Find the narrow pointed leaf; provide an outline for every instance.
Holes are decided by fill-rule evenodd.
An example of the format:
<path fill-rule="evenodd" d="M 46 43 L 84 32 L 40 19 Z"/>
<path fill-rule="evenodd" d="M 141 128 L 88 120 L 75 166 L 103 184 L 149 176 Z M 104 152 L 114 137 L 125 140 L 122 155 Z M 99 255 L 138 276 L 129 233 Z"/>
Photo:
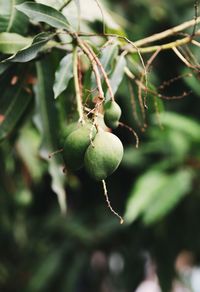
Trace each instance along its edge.
<path fill-rule="evenodd" d="M 117 57 L 118 49 L 118 44 L 116 41 L 116 43 L 109 45 L 102 49 L 101 54 L 100 61 L 104 69 L 109 76 L 110 71 L 112 71 L 112 69 L 115 57 Z M 92 86 L 96 87 L 95 86 L 95 84 L 96 82 L 94 73 L 92 73 Z M 101 78 L 103 82 L 104 78 L 103 77 L 101 73 Z"/>
<path fill-rule="evenodd" d="M 156 171 L 150 171 L 141 176 L 135 184 L 132 191 L 131 190 L 130 196 L 127 202 L 125 214 L 125 218 L 126 222 L 131 223 L 136 220 L 138 216 L 142 214 L 147 207 L 151 204 L 154 204 L 154 201 L 159 191 L 165 184 L 167 180 L 167 176 L 163 173 Z"/>
<path fill-rule="evenodd" d="M 10 66 L 10 64 L 8 63 L 0 63 L 0 74 L 4 73 Z"/>
<path fill-rule="evenodd" d="M 185 116 L 183 116 L 179 114 L 171 112 L 164 112 L 160 114 L 160 119 L 161 125 L 162 123 L 164 127 L 168 127 L 172 129 L 176 130 L 183 133 L 189 138 L 196 141 L 200 141 L 200 126 L 197 121 L 194 120 Z"/>
<path fill-rule="evenodd" d="M 12 95 L 12 102 L 9 103 L 5 111 L 6 112 L 1 112 L 1 116 L 4 117 L 2 122 L 0 124 L 0 141 L 1 141 L 8 137 L 10 134 L 15 128 L 18 122 L 26 110 L 32 98 L 32 95 L 24 90 L 20 83 L 19 87 L 15 87 L 10 90 L 10 95 Z"/>
<path fill-rule="evenodd" d="M 61 61 L 57 70 L 55 74 L 55 80 L 53 88 L 54 92 L 54 98 L 57 98 L 67 87 L 70 80 L 73 76 L 73 69 L 72 54 L 68 54 L 68 55 L 64 57 Z"/>
<path fill-rule="evenodd" d="M 55 28 L 68 28 L 68 22 L 64 15 L 55 9 L 49 6 L 32 2 L 25 2 L 21 4 L 16 6 L 16 9 L 22 12 L 29 17 L 32 21 L 37 22 L 42 22 L 46 23 Z"/>
<path fill-rule="evenodd" d="M 115 43 L 105 47 L 102 51 L 102 53 L 100 59 L 102 65 L 106 72 L 108 72 L 110 69 L 112 65 L 113 61 L 113 60 L 116 56 L 118 51 L 118 44 L 117 42 Z"/>
<path fill-rule="evenodd" d="M 23 0 L 1 0 L 0 3 L 0 32 L 15 32 L 21 34 L 22 34 L 26 33 L 28 26 L 28 20 L 26 16 L 20 12 L 15 9 L 15 5 L 19 4 L 23 2 Z"/>
<path fill-rule="evenodd" d="M 115 68 L 110 79 L 110 82 L 114 95 L 118 89 L 119 86 L 122 80 L 124 75 L 124 71 L 126 64 L 126 60 L 124 55 L 121 55 L 117 60 Z M 106 98 L 108 99 L 109 98 L 109 94 L 107 90 Z"/>
<path fill-rule="evenodd" d="M 145 224 L 151 224 L 159 220 L 165 216 L 171 209 L 175 207 L 184 196 L 190 191 L 192 186 L 193 172 L 192 173 L 190 169 L 186 169 L 178 171 L 175 174 L 169 175 L 167 180 L 165 184 L 158 194 L 157 198 L 154 202 L 154 203 L 149 205 L 146 209 L 144 213 L 143 220 Z"/>
<path fill-rule="evenodd" d="M 0 52 L 6 54 L 14 54 L 16 53 L 23 48 L 31 44 L 31 39 L 29 38 L 27 38 L 15 33 L 2 32 L 1 34 L 0 32 Z"/>
<path fill-rule="evenodd" d="M 35 58 L 44 46 L 53 36 L 53 34 L 47 33 L 41 33 L 37 35 L 34 37 L 32 44 L 22 49 L 15 54 L 8 58 L 2 61 L 3 62 L 19 62 L 24 63 L 22 62 L 27 62 Z"/>
<path fill-rule="evenodd" d="M 51 59 L 46 59 L 37 63 L 37 73 L 38 81 L 35 87 L 36 99 L 37 105 L 37 109 L 35 118 L 35 122 L 41 134 L 42 138 L 42 143 L 40 148 L 40 152 L 41 156 L 49 162 L 49 172 L 52 178 L 52 183 L 51 185 L 53 190 L 57 195 L 61 210 L 64 214 L 66 211 L 65 192 L 64 185 L 65 181 L 65 177 L 62 171 L 62 161 L 60 160 L 60 156 L 55 156 L 50 159 L 48 158 L 48 154 L 58 149 L 58 143 L 59 139 L 58 134 L 60 126 L 59 125 L 56 107 L 54 97 L 52 86 L 53 88 L 53 70 L 51 66 Z"/>

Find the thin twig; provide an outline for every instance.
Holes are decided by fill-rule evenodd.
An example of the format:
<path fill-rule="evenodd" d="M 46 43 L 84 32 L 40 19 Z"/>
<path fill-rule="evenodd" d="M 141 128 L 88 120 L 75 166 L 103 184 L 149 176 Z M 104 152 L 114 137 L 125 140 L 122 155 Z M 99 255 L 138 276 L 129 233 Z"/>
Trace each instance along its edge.
<path fill-rule="evenodd" d="M 59 149 L 55 151 L 48 154 L 48 158 L 50 159 L 55 155 L 59 153 L 63 152 L 64 149 L 62 148 L 60 149 Z"/>
<path fill-rule="evenodd" d="M 189 62 L 180 52 L 175 46 L 174 48 L 172 48 L 174 52 L 180 59 L 187 67 L 195 69 L 199 71 L 197 68 L 197 66 L 195 66 L 189 63 Z"/>
<path fill-rule="evenodd" d="M 93 71 L 95 75 L 97 86 L 99 94 L 99 98 L 103 100 L 104 100 L 104 93 L 102 87 L 100 74 L 95 60 L 93 56 L 90 51 L 82 40 L 79 39 L 81 38 L 77 38 L 77 40 L 78 44 L 85 54 L 86 54 L 90 61 L 92 66 Z"/>
<path fill-rule="evenodd" d="M 103 30 L 103 34 L 107 33 L 106 32 L 105 20 L 103 10 L 99 2 L 99 0 L 94 0 L 99 8 L 100 11 L 102 16 Z"/>
<path fill-rule="evenodd" d="M 198 19 L 192 19 L 194 20 L 187 21 L 177 26 L 171 28 L 159 33 L 157 33 L 148 37 L 142 39 L 135 42 L 133 43 L 138 47 L 149 44 L 150 43 L 163 39 L 172 35 L 174 35 L 186 29 L 195 25 L 195 22 L 197 25 L 200 21 L 200 17 L 196 18 Z"/>
<path fill-rule="evenodd" d="M 171 85 L 173 83 L 179 80 L 180 79 L 184 78 L 185 77 L 192 77 L 192 74 L 191 73 L 187 73 L 185 74 L 179 75 L 175 77 L 165 81 L 160 85 L 159 84 L 158 89 L 163 90 L 167 87 Z"/>
<path fill-rule="evenodd" d="M 162 99 L 169 100 L 177 99 L 181 99 L 186 96 L 188 96 L 191 92 L 192 91 L 187 92 L 183 92 L 181 95 L 175 96 L 166 96 L 162 94 L 151 89 L 147 88 L 146 90 L 153 95 L 154 95 Z M 135 79 L 134 80 L 137 85 L 141 82 L 139 80 Z M 140 85 L 145 89 L 145 88 L 144 84 Z"/>
<path fill-rule="evenodd" d="M 199 47 L 200 47 L 200 43 L 198 41 L 194 40 L 192 40 L 191 43 Z"/>
<path fill-rule="evenodd" d="M 134 130 L 132 130 L 134 129 L 129 126 L 121 122 L 119 122 L 119 125 L 126 128 L 134 135 L 136 140 L 136 144 L 135 147 L 138 148 L 139 146 L 139 138 L 137 134 Z"/>
<path fill-rule="evenodd" d="M 62 11 L 66 6 L 72 2 L 72 0 L 68 0 L 67 2 L 62 5 L 59 9 L 59 11 Z"/>
<path fill-rule="evenodd" d="M 114 101 L 114 95 L 109 79 L 106 72 L 105 71 L 105 70 L 102 65 L 99 59 L 94 52 L 90 46 L 85 42 L 83 43 L 85 44 L 92 55 L 95 61 L 99 67 L 105 80 L 106 84 L 108 88 L 109 93 L 112 100 Z"/>
<path fill-rule="evenodd" d="M 78 62 L 77 47 L 75 47 L 73 57 L 73 67 L 74 83 L 76 95 L 77 109 L 77 110 L 79 114 L 79 118 L 80 122 L 82 122 L 84 121 L 84 117 L 82 101 L 81 92 L 79 83 L 78 68 Z"/>
<path fill-rule="evenodd" d="M 106 196 L 106 201 L 108 205 L 108 207 L 111 211 L 111 212 L 117 216 L 120 220 L 120 224 L 123 224 L 124 223 L 124 219 L 112 208 L 110 201 L 108 197 L 108 194 L 106 186 L 105 180 L 102 180 L 103 187 L 105 198 Z"/>

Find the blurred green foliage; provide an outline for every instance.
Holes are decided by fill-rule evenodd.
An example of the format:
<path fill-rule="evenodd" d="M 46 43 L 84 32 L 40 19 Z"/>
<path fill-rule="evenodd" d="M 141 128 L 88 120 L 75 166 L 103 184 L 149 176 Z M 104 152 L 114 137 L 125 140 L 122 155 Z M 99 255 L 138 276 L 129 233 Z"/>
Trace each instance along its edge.
<path fill-rule="evenodd" d="M 122 121 L 137 130 L 140 138 L 140 149 L 135 149 L 133 136 L 124 127 L 114 131 L 122 140 L 126 151 L 121 166 L 106 182 L 112 204 L 125 218 L 125 224 L 121 226 L 106 207 L 102 186 L 90 179 L 84 170 L 72 173 L 63 174 L 63 162 L 60 154 L 49 160 L 48 154 L 62 146 L 62 141 L 66 125 L 77 118 L 72 77 L 71 54 L 65 56 L 65 52 L 54 45 L 53 33 L 40 35 L 30 46 L 30 39 L 34 39 L 35 35 L 49 29 L 45 23 L 36 24 L 28 21 L 27 17 L 13 7 L 13 1 L 8 1 L 0 0 L 0 32 L 17 33 L 24 37 L 29 47 L 9 59 L 11 53 L 16 53 L 19 49 L 19 36 L 14 35 L 12 47 L 1 47 L 1 41 L 5 36 L 0 33 L 0 58 L 7 61 L 0 64 L 0 141 L 0 279 L 0 291 L 6 292 L 17 291 L 38 292 L 49 291 L 70 292 L 117 291 L 134 291 L 145 276 L 146 253 L 149 253 L 156 263 L 159 281 L 163 291 L 170 291 L 175 274 L 174 262 L 178 254 L 185 249 L 192 252 L 198 265 L 200 258 L 200 237 L 199 224 L 200 202 L 200 125 L 199 74 L 184 66 L 172 51 L 161 52 L 152 67 L 148 77 L 150 89 L 155 90 L 167 80 L 179 76 L 184 75 L 164 89 L 163 95 L 173 96 L 192 91 L 190 95 L 178 100 L 163 101 L 158 97 L 148 94 L 147 99 L 147 128 L 145 132 L 141 130 L 136 118 L 140 121 L 142 117 L 139 102 L 135 104 L 136 113 L 134 116 L 127 79 L 124 75 L 124 68 L 126 64 L 136 76 L 141 68 L 139 57 L 135 55 L 126 57 L 120 53 L 117 39 L 102 49 L 100 59 L 109 76 L 118 101 L 122 109 Z M 180 0 L 172 1 L 156 0 L 118 1 L 109 0 L 102 2 L 104 6 L 105 22 L 107 31 L 125 35 L 134 41 L 191 19 L 194 15 L 193 3 L 188 0 Z M 102 16 L 97 3 L 87 4 L 88 11 L 81 20 L 81 31 L 102 33 Z M 64 10 L 70 25 L 77 28 L 78 22 L 77 6 L 83 1 L 72 1 Z M 87 100 L 87 88 L 93 88 L 94 77 L 89 67 L 83 79 L 84 100 Z M 58 9 L 62 6 L 64 1 L 50 1 L 34 1 L 47 4 Z M 67 193 L 67 215 L 63 217 L 59 204 L 65 209 L 62 201 Z M 90 40 L 96 52 L 102 44 L 102 38 Z M 200 58 L 199 48 L 192 47 L 192 51 L 198 62 Z M 65 75 L 64 65 L 68 67 L 69 75 Z M 62 42 L 70 42 L 67 38 L 61 36 Z M 71 44 L 66 47 L 67 52 L 71 50 Z M 137 89 L 133 87 L 133 93 L 137 96 Z M 147 62 L 149 56 L 144 55 L 144 61 Z M 14 1 L 18 5 L 24 1 Z M 27 64 L 19 64 L 26 59 Z M 188 78 L 190 72 L 195 73 Z M 86 59 L 84 65 L 88 68 Z"/>

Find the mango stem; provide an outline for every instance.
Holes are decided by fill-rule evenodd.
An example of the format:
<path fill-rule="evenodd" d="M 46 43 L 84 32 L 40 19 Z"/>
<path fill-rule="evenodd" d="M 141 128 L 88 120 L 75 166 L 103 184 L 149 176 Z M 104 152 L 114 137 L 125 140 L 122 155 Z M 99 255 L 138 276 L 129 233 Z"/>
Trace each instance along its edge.
<path fill-rule="evenodd" d="M 109 209 L 110 209 L 112 213 L 116 215 L 120 220 L 120 224 L 123 224 L 124 223 L 124 219 L 112 208 L 108 195 L 108 193 L 105 180 L 102 180 L 103 187 L 105 198 L 106 196 L 106 201 Z"/>
<path fill-rule="evenodd" d="M 79 120 L 80 122 L 84 122 L 84 117 L 82 101 L 80 86 L 79 82 L 78 73 L 78 58 L 77 47 L 74 48 L 73 61 L 73 66 L 74 84 L 76 94 L 77 110 L 79 114 Z"/>

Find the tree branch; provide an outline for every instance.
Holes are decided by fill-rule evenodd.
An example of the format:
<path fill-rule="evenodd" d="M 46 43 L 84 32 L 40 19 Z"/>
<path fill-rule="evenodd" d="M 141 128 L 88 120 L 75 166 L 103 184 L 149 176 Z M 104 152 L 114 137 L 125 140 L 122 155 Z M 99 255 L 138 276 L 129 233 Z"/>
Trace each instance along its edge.
<path fill-rule="evenodd" d="M 152 46 L 147 47 L 143 48 L 139 47 L 137 50 L 132 47 L 128 46 L 124 47 L 123 49 L 127 50 L 130 53 L 137 53 L 138 51 L 141 53 L 149 53 L 154 52 L 158 50 L 167 50 L 175 48 L 173 47 L 178 47 L 192 42 L 194 44 L 192 41 L 195 36 L 200 36 L 200 31 L 199 29 L 193 37 L 189 36 L 182 38 L 182 39 L 171 42 L 165 44 Z"/>
<path fill-rule="evenodd" d="M 187 21 L 177 26 L 171 28 L 159 33 L 157 33 L 153 35 L 137 41 L 133 43 L 138 47 L 142 47 L 140 46 L 146 45 L 153 42 L 163 39 L 172 35 L 174 35 L 186 29 L 195 25 L 196 24 L 200 23 L 200 17 L 196 18 L 198 19 L 192 19 L 194 20 Z"/>

